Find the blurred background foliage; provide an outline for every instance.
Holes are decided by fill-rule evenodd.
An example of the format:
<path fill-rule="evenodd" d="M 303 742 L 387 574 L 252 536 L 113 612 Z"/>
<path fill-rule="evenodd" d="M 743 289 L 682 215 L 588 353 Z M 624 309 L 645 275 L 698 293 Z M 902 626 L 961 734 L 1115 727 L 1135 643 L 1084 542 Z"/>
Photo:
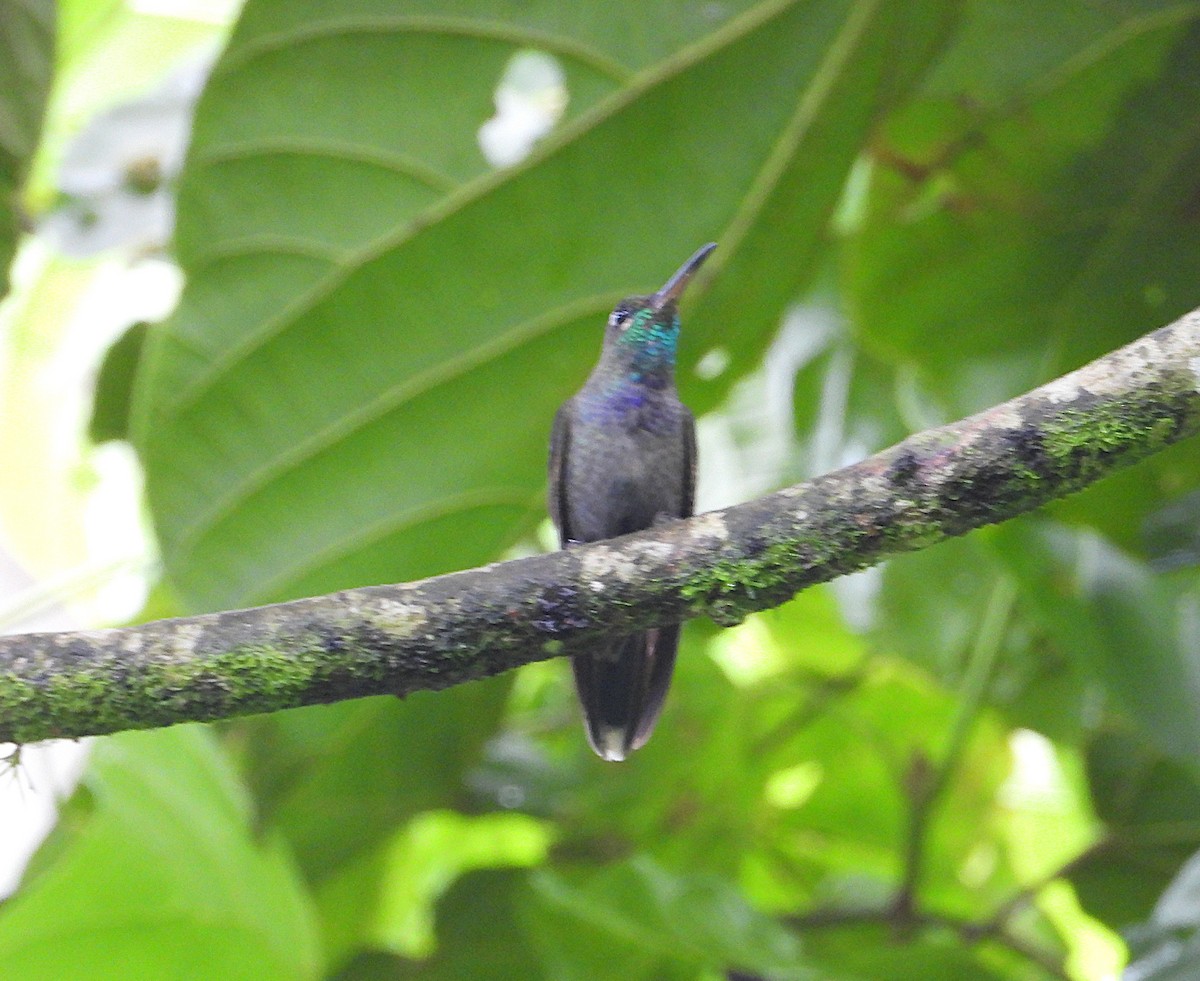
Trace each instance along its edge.
<path fill-rule="evenodd" d="M 7 631 L 182 614 L 431 575 L 545 547 L 544 460 L 550 417 L 591 368 L 607 309 L 623 294 L 653 288 L 704 240 L 722 244 L 685 309 L 679 385 L 701 418 L 700 507 L 718 507 L 852 461 L 915 431 L 985 408 L 1127 342 L 1200 304 L 1200 3 L 1162 0 L 879 0 L 563 3 L 546 0 L 245 0 L 6 0 L 0 8 L 0 288 L 12 287 L 0 311 L 0 616 Z M 730 630 L 689 624 L 672 697 L 655 738 L 626 765 L 605 765 L 586 750 L 563 662 L 404 701 L 384 698 L 94 741 L 81 782 L 58 802 L 57 819 L 0 908 L 0 958 L 6 978 L 519 979 L 1196 979 L 1200 966 L 1200 447 L 1193 440 L 1038 514 L 818 588 Z M 27 749 L 13 759 L 9 821 L 40 792 Z"/>

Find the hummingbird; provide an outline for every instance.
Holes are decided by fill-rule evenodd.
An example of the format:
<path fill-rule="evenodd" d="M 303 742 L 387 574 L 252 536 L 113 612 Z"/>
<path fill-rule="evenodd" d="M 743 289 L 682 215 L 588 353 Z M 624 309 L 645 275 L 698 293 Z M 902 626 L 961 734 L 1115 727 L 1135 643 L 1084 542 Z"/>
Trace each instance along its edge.
<path fill-rule="evenodd" d="M 697 250 L 655 294 L 621 299 L 608 318 L 599 360 L 583 387 L 557 410 L 550 442 L 548 508 L 563 548 L 627 534 L 693 514 L 696 459 L 694 416 L 678 397 L 673 374 L 680 326 L 678 299 L 716 245 L 712 242 Z M 590 744 L 599 757 L 618 762 L 645 743 L 653 731 L 670 683 L 679 637 L 679 624 L 668 624 L 601 643 L 572 657 L 573 674 Z"/>

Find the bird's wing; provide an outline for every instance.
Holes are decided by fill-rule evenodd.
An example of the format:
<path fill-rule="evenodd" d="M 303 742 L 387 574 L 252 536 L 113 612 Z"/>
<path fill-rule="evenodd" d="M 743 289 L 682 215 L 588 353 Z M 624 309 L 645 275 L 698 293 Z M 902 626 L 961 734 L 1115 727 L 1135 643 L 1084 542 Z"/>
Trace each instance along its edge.
<path fill-rule="evenodd" d="M 694 512 L 694 495 L 696 479 L 697 457 L 696 437 L 694 416 L 685 406 L 683 410 L 683 434 L 684 448 L 682 476 L 681 518 L 691 517 Z"/>
<path fill-rule="evenodd" d="M 547 502 L 549 514 L 559 532 L 560 544 L 564 545 L 572 539 L 568 518 L 569 508 L 567 497 L 567 474 L 570 443 L 570 420 L 572 412 L 572 400 L 567 400 L 558 410 L 554 418 L 550 442 Z"/>

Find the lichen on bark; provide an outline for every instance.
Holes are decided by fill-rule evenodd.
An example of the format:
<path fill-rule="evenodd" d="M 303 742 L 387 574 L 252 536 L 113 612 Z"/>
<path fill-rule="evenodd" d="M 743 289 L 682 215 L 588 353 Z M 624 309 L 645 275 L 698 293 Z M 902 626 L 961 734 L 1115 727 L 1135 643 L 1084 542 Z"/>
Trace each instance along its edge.
<path fill-rule="evenodd" d="M 209 720 L 367 695 L 439 689 L 573 651 L 602 637 L 702 615 L 733 624 L 752 612 L 779 604 L 807 586 L 1037 508 L 1200 431 L 1200 315 L 1198 311 L 1066 376 L 976 416 L 914 436 L 866 460 L 747 503 L 617 539 L 403 585 L 365 587 L 273 606 L 164 621 L 118 630 L 0 636 L 0 740 L 20 742 Z"/>

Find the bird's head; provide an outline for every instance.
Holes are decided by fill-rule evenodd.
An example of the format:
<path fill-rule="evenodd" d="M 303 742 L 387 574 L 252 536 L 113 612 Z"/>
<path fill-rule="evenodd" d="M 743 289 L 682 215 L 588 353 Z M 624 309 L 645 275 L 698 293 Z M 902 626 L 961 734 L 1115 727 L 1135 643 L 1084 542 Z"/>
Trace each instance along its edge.
<path fill-rule="evenodd" d="M 716 247 L 714 242 L 701 247 L 654 295 L 626 297 L 615 306 L 608 320 L 604 348 L 621 362 L 645 369 L 673 366 L 680 327 L 678 300 L 696 272 Z"/>

